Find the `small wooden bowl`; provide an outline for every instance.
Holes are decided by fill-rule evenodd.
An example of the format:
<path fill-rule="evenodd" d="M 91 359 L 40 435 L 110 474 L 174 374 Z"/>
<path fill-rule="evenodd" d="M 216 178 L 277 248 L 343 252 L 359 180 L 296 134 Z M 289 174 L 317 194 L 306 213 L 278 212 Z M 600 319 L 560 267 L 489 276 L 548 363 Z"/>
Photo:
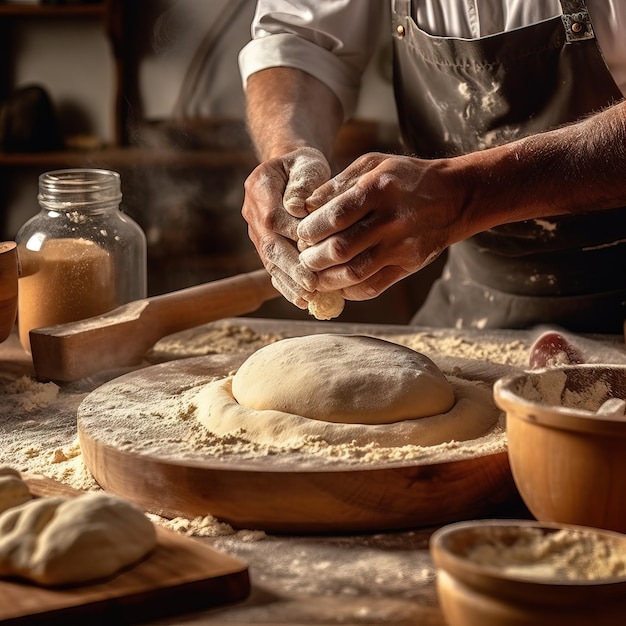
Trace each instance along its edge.
<path fill-rule="evenodd" d="M 580 525 L 626 532 L 626 416 L 597 415 L 598 408 L 609 398 L 626 399 L 626 365 L 575 365 L 510 375 L 498 380 L 494 386 L 495 403 L 506 412 L 508 454 L 515 483 L 527 507 L 538 520 Z"/>
<path fill-rule="evenodd" d="M 5 242 L 0 242 L 0 342 L 5 341 L 13 330 L 15 324 L 17 312 L 18 292 L 18 259 L 16 242 L 7 241 Z"/>
<path fill-rule="evenodd" d="M 542 554 L 537 549 L 536 557 L 527 564 L 520 556 L 520 545 L 527 545 L 560 531 L 570 532 L 606 547 L 626 565 L 626 537 L 617 533 L 582 527 L 543 523 L 521 520 L 484 520 L 475 522 L 460 522 L 443 527 L 432 535 L 430 542 L 431 555 L 437 568 L 437 591 L 442 612 L 449 626 L 590 626 L 614 626 L 623 622 L 626 611 L 626 575 L 590 578 L 591 571 L 577 571 L 573 579 L 547 567 L 551 559 L 557 555 L 559 543 L 553 538 L 552 552 Z M 489 548 L 491 559 L 479 558 L 476 549 Z M 513 569 L 511 563 L 522 563 Z"/>

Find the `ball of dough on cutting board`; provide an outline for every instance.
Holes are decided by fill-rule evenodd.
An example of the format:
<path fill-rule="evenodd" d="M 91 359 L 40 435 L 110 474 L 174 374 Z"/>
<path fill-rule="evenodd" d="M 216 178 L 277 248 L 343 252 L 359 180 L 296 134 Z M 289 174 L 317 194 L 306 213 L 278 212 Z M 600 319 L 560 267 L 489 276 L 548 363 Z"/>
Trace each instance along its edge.
<path fill-rule="evenodd" d="M 140 561 L 156 547 L 156 532 L 154 526 L 142 511 L 126 500 L 105 493 L 94 493 L 71 498 L 56 497 L 36 499 L 8 510 L 0 515 L 0 576 L 24 578 L 44 586 L 54 586 L 86 583 L 106 578 Z"/>
<path fill-rule="evenodd" d="M 20 473 L 12 468 L 4 466 L 0 468 L 0 513 L 8 509 L 19 505 L 32 499 L 29 487 L 21 478 Z"/>
<path fill-rule="evenodd" d="M 232 393 L 239 405 L 258 410 L 276 410 L 318 420 L 341 423 L 380 424 L 441 414 L 449 410 L 455 401 L 453 388 L 435 363 L 426 356 L 407 347 L 378 338 L 359 335 L 320 334 L 281 340 L 262 348 L 249 357 L 236 372 L 232 382 Z"/>

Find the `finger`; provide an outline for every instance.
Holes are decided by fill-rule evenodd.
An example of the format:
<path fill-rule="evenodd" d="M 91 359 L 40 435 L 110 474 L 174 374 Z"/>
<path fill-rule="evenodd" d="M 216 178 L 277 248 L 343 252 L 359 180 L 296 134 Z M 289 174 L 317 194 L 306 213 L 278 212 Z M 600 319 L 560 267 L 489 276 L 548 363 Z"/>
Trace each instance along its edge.
<path fill-rule="evenodd" d="M 364 187 L 360 185 L 351 188 L 333 199 L 300 221 L 297 227 L 296 236 L 310 246 L 315 244 L 338 232 L 345 230 L 362 219 L 373 210 L 372 201 L 364 191 Z"/>
<path fill-rule="evenodd" d="M 298 247 L 302 264 L 311 270 L 316 271 L 324 270 L 336 265 L 347 264 L 358 255 L 378 245 L 383 237 L 386 219 L 382 214 L 371 214 L 352 226 L 335 235 L 331 236 L 316 244 L 311 246 L 304 244 L 299 240 Z"/>
<path fill-rule="evenodd" d="M 283 206 L 284 179 L 277 175 L 273 169 L 263 170 L 257 169 L 244 183 L 245 195 L 241 212 L 251 231 L 251 239 L 256 233 L 259 238 L 265 231 L 270 230 L 278 233 L 295 241 L 296 237 L 296 231 L 299 220 L 288 213 Z"/>
<path fill-rule="evenodd" d="M 324 155 L 318 150 L 311 148 L 304 148 L 297 151 L 292 159 L 287 159 L 285 163 L 286 172 L 288 177 L 283 199 L 284 209 L 293 216 L 301 218 L 307 216 L 306 200 L 314 191 L 318 187 L 327 181 L 331 175 L 330 167 Z"/>
<path fill-rule="evenodd" d="M 359 299 L 368 299 L 376 296 L 390 285 L 414 271 L 410 265 L 401 262 L 402 255 L 390 256 L 383 245 L 373 245 L 357 255 L 348 263 L 335 265 L 327 269 L 316 272 L 318 279 L 318 289 L 323 291 L 356 289 L 350 294 L 355 295 L 360 288 Z"/>
<path fill-rule="evenodd" d="M 316 189 L 307 200 L 306 207 L 308 212 L 311 213 L 330 201 L 331 199 L 353 187 L 358 179 L 365 173 L 376 167 L 385 156 L 377 153 L 370 153 L 359 158 L 327 182 Z"/>
<path fill-rule="evenodd" d="M 363 301 L 373 299 L 377 297 L 387 289 L 407 276 L 407 272 L 402 268 L 398 266 L 385 266 L 368 278 L 356 284 L 340 289 L 334 291 L 341 294 L 346 300 L 355 301 Z M 327 284 L 336 284 L 336 280 L 329 280 Z M 320 282 L 320 287 L 322 283 L 326 284 L 326 280 Z"/>
<path fill-rule="evenodd" d="M 346 299 L 354 301 L 360 301 L 372 299 L 377 297 L 387 289 L 407 276 L 407 272 L 401 266 L 386 266 L 365 280 L 353 286 L 342 289 L 342 293 Z"/>
<path fill-rule="evenodd" d="M 261 245 L 261 257 L 264 261 L 265 267 L 270 274 L 274 275 L 276 268 L 283 274 L 289 277 L 292 282 L 302 290 L 312 292 L 317 288 L 318 279 L 316 274 L 304 266 L 300 262 L 298 250 L 291 241 L 271 233 Z"/>
<path fill-rule="evenodd" d="M 276 270 L 271 276 L 273 286 L 292 304 L 301 309 L 308 309 L 308 301 L 303 296 L 302 289 L 291 280 L 290 277 L 279 270 Z"/>
<path fill-rule="evenodd" d="M 273 232 L 281 235 L 295 243 L 298 239 L 297 234 L 297 228 L 300 221 L 299 219 L 289 214 L 282 206 L 282 202 L 273 208 L 269 214 L 270 228 Z"/>

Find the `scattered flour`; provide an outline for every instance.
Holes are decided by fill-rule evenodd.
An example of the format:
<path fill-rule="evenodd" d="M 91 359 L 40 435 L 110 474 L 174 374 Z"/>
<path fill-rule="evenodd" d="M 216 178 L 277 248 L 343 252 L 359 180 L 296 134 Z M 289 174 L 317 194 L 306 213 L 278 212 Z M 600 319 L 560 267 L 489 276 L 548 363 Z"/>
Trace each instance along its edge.
<path fill-rule="evenodd" d="M 63 393 L 57 384 L 39 382 L 29 376 L 24 375 L 12 380 L 0 379 L 0 431 L 2 438 L 0 449 L 0 464 L 9 465 L 25 475 L 43 475 L 69 484 L 78 489 L 91 490 L 97 487 L 82 459 L 76 436 L 76 413 L 78 406 L 87 394 L 84 390 L 68 390 Z"/>
<path fill-rule="evenodd" d="M 386 336 L 386 338 L 428 355 L 439 356 L 451 356 L 521 367 L 527 367 L 530 344 L 518 339 L 503 341 L 478 340 L 474 341 L 447 333 L 433 332 L 418 332 L 410 335 L 404 334 Z"/>
<path fill-rule="evenodd" d="M 149 513 L 148 516 L 154 523 L 176 532 L 187 536 L 204 537 L 216 537 L 235 536 L 239 541 L 246 542 L 253 542 L 265 539 L 267 536 L 264 531 L 258 530 L 235 530 L 228 523 L 221 522 L 211 515 L 201 516 L 190 519 L 183 517 L 177 517 L 170 519 L 166 519 L 157 515 Z"/>
<path fill-rule="evenodd" d="M 12 466 L 26 475 L 42 475 L 61 481 L 77 489 L 94 490 L 99 489 L 83 462 L 77 438 L 76 415 L 81 401 L 98 386 L 97 382 L 59 387 L 52 383 L 43 383 L 13 372 L 0 374 L 0 464 Z M 176 382 L 177 394 L 164 394 L 162 410 L 146 416 L 146 420 L 162 425 L 154 437 L 147 437 L 139 444 L 122 435 L 129 447 L 140 447 L 144 453 L 159 453 L 163 449 L 180 449 L 181 441 L 188 454 L 219 459 L 225 463 L 257 463 L 261 460 L 274 464 L 319 463 L 322 457 L 327 464 L 373 463 L 381 460 L 381 450 L 378 444 L 329 446 L 319 439 L 309 438 L 293 449 L 285 460 L 284 448 L 249 443 L 241 433 L 226 437 L 214 437 L 196 422 L 190 397 L 197 379 L 181 382 L 186 391 L 180 392 L 180 380 Z M 173 335 L 158 342 L 149 355 L 149 363 L 214 354 L 246 353 L 295 333 L 276 332 L 276 324 L 265 325 L 258 320 L 251 326 L 236 320 L 218 322 Z M 384 337 L 429 355 L 450 356 L 525 367 L 531 342 L 504 335 L 501 340 L 493 333 L 459 337 L 454 332 L 433 330 L 408 333 L 404 330 L 398 333 L 386 331 Z M 475 454 L 471 446 L 454 441 L 426 449 L 409 446 L 383 451 L 386 462 L 398 463 L 411 462 L 419 453 L 424 461 L 453 454 L 461 458 Z M 209 517 L 178 522 L 187 532 L 217 536 L 226 531 L 224 527 L 214 528 Z M 164 391 L 158 381 L 153 388 L 128 390 L 127 394 L 140 402 Z M 503 423 L 499 423 L 491 442 L 481 442 L 493 451 L 502 450 Z M 603 362 L 618 362 L 621 354 L 611 348 L 609 356 L 598 350 L 593 354 Z M 123 417 L 123 407 L 112 407 Z"/>
<path fill-rule="evenodd" d="M 500 337 L 498 331 L 491 331 L 492 338 L 477 334 L 475 339 L 457 334 L 448 330 L 417 330 L 413 332 L 394 332 L 388 326 L 382 335 L 373 328 L 371 333 L 406 346 L 430 356 L 449 356 L 523 367 L 527 367 L 529 351 L 532 341 L 515 338 L 505 334 Z M 275 325 L 270 329 L 265 330 L 263 320 L 256 320 L 255 328 L 227 321 L 223 321 L 174 334 L 159 341 L 148 354 L 148 360 L 152 362 L 221 353 L 251 351 L 289 336 L 294 336 L 293 332 L 276 332 Z M 322 326 L 322 332 L 333 326 Z M 342 328 L 341 332 L 350 332 Z"/>
<path fill-rule="evenodd" d="M 331 444 L 322 437 L 309 434 L 290 440 L 287 445 L 276 442 L 254 442 L 243 428 L 235 432 L 215 434 L 206 429 L 196 416 L 198 394 L 212 378 L 205 378 L 201 374 L 191 375 L 182 371 L 187 364 L 172 363 L 162 366 L 158 376 L 148 382 L 144 379 L 115 380 L 102 386 L 92 395 L 88 404 L 80 408 L 81 427 L 85 433 L 94 432 L 99 440 L 122 451 L 137 455 L 154 456 L 176 462 L 205 462 L 209 458 L 214 464 L 260 466 L 269 469 L 277 469 L 282 467 L 315 468 L 363 464 L 414 463 L 417 457 L 423 462 L 441 462 L 475 457 L 477 452 L 494 454 L 505 451 L 505 432 L 503 414 L 496 418 L 496 422 L 488 432 L 479 438 L 466 441 L 450 441 L 436 445 L 422 446 L 413 444 L 386 446 L 374 441 L 347 441 Z"/>
<path fill-rule="evenodd" d="M 160 340 L 150 351 L 147 356 L 147 360 L 154 362 L 214 354 L 221 354 L 235 352 L 252 351 L 283 338 L 283 335 L 273 332 L 257 332 L 244 325 L 225 323 L 218 323 L 210 326 L 202 326 L 186 331 L 174 334 Z"/>
<path fill-rule="evenodd" d="M 37 408 L 43 408 L 52 404 L 57 400 L 59 393 L 59 387 L 52 382 L 44 383 L 37 382 L 28 376 L 23 376 L 15 380 L 9 381 L 0 387 L 0 397 L 2 404 L 20 411 L 28 413 Z"/>
<path fill-rule="evenodd" d="M 226 619 L 233 622 L 296 623 L 421 623 L 424 619 L 424 605 L 437 612 L 437 601 L 434 589 L 435 569 L 428 556 L 428 531 L 383 533 L 358 536 L 315 536 L 295 537 L 267 536 L 261 531 L 238 531 L 208 515 L 193 519 L 152 517 L 153 521 L 182 534 L 206 538 L 213 546 L 247 562 L 256 585 L 262 590 L 262 606 L 252 600 L 229 608 Z M 28 474 L 49 476 L 79 489 L 98 489 L 83 463 L 76 437 L 76 414 L 79 404 L 93 388 L 56 387 L 50 383 L 42 384 L 27 377 L 18 382 L 0 377 L 0 465 L 10 465 Z M 234 351 L 247 352 L 289 335 L 275 332 L 276 326 L 252 325 L 223 321 L 174 335 L 159 342 L 149 354 L 149 363 Z M 384 335 L 426 354 L 446 355 L 526 367 L 530 342 L 504 337 L 501 342 L 478 336 L 473 340 L 442 331 L 418 332 L 414 334 L 390 333 Z M 195 420 L 183 413 L 178 425 L 187 433 L 167 433 L 172 445 L 186 437 L 189 445 L 212 445 L 204 454 L 224 455 L 226 462 L 238 461 L 237 446 L 249 446 L 235 437 L 230 441 L 207 441 L 205 429 L 189 427 Z M 378 452 L 374 443 L 360 448 L 348 446 L 331 451 L 341 462 L 360 454 L 365 462 L 375 459 Z M 311 456 L 328 450 L 321 441 L 309 441 L 306 446 Z M 598 354 L 599 362 L 621 362 Z M 250 453 L 253 459 L 262 451 L 252 449 Z M 146 442 L 147 449 L 156 446 L 158 442 Z M 182 399 L 168 399 L 173 406 Z M 153 415 L 152 420 L 162 419 L 161 415 Z"/>

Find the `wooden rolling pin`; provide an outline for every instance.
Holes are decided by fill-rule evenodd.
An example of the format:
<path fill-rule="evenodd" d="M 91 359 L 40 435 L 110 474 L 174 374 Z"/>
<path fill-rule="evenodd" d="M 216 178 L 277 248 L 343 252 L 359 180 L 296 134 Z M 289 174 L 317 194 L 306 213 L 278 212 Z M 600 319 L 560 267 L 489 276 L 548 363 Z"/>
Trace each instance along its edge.
<path fill-rule="evenodd" d="M 63 382 L 79 380 L 97 372 L 139 364 L 148 350 L 162 337 L 216 320 L 241 315 L 255 311 L 265 302 L 280 295 L 271 284 L 270 277 L 265 270 L 259 270 L 125 304 L 105 314 L 88 319 L 30 331 L 31 350 L 35 372 L 39 379 Z"/>

